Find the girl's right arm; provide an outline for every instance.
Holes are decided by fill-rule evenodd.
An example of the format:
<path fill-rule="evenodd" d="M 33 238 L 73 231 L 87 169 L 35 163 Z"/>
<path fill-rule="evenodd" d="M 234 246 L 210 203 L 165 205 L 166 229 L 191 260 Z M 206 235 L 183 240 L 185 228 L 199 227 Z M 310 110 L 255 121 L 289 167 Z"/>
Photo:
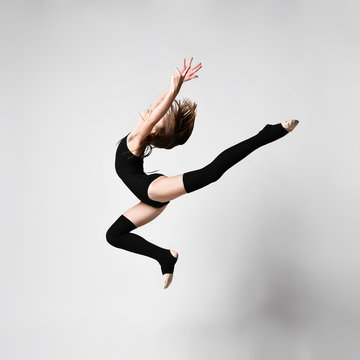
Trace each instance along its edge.
<path fill-rule="evenodd" d="M 176 74 L 173 73 L 170 87 L 168 92 L 165 96 L 161 102 L 153 111 L 149 112 L 148 120 L 153 127 L 165 114 L 166 114 L 174 100 L 179 92 L 184 81 L 185 77 L 191 66 L 191 62 L 182 73 L 177 67 L 176 70 Z"/>
<path fill-rule="evenodd" d="M 188 66 L 186 66 L 186 62 L 184 58 L 184 66 L 181 72 L 177 67 L 176 70 L 176 74 L 173 73 L 170 87 L 163 93 L 159 99 L 155 102 L 156 106 L 153 106 L 149 109 L 140 113 L 140 119 L 133 132 L 136 137 L 138 138 L 138 142 L 141 143 L 150 133 L 157 122 L 165 115 L 179 92 L 182 85 L 184 81 L 187 81 L 198 77 L 197 75 L 193 75 L 202 67 L 201 63 L 192 68 L 191 69 L 192 57 Z"/>
<path fill-rule="evenodd" d="M 190 68 L 186 75 L 184 79 L 184 83 L 185 82 L 198 77 L 197 75 L 193 75 L 202 68 L 201 62 L 197 65 L 191 69 L 191 65 L 193 58 L 192 56 L 189 64 Z M 154 111 L 156 107 L 161 104 L 164 99 L 168 94 L 170 90 L 169 86 L 161 95 L 160 97 L 156 99 L 149 109 L 150 112 Z M 185 71 L 187 67 L 186 63 L 186 59 L 184 57 L 183 68 L 181 71 L 182 74 Z"/>
<path fill-rule="evenodd" d="M 167 112 L 179 91 L 182 83 L 181 80 L 181 74 L 178 70 L 178 74 L 172 76 L 172 81 L 169 90 L 162 100 L 160 104 L 152 111 L 149 109 L 140 113 L 140 118 L 137 124 L 132 132 L 137 139 L 137 143 L 141 145 L 144 140 L 151 132 L 156 123 L 161 120 L 161 119 Z"/>

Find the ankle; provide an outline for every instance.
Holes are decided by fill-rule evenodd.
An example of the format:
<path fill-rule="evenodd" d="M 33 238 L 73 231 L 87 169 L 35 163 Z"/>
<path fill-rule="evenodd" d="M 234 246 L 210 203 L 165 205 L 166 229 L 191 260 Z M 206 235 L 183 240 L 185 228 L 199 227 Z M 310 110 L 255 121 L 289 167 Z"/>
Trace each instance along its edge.
<path fill-rule="evenodd" d="M 178 259 L 178 254 L 176 251 L 172 250 L 166 250 L 161 258 L 158 260 L 160 264 L 162 273 L 163 275 L 166 273 L 173 273 L 175 265 Z"/>

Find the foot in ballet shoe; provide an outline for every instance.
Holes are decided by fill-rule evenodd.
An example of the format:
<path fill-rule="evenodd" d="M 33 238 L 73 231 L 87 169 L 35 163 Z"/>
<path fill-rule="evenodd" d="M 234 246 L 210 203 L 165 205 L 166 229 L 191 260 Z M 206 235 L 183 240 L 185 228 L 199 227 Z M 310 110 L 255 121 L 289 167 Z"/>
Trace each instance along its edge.
<path fill-rule="evenodd" d="M 298 125 L 299 121 L 294 119 L 293 120 L 289 120 L 282 123 L 282 126 L 289 132 L 290 132 Z"/>
<path fill-rule="evenodd" d="M 163 275 L 164 277 L 164 286 L 163 288 L 165 289 L 169 287 L 172 281 L 173 275 L 174 274 L 170 274 L 168 273 Z"/>
<path fill-rule="evenodd" d="M 168 272 L 163 274 L 164 280 L 164 289 L 168 288 L 172 281 L 173 277 L 173 272 L 171 273 Z M 178 253 L 176 251 L 172 250 L 170 250 L 171 255 L 171 264 L 166 265 L 172 267 L 172 272 L 174 266 L 177 261 L 178 257 Z"/>

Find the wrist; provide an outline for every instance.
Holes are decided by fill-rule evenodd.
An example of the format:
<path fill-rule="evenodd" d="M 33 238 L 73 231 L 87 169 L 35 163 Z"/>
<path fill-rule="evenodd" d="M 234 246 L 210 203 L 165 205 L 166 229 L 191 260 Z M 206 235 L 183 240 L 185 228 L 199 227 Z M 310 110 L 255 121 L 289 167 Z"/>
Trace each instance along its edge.
<path fill-rule="evenodd" d="M 178 93 L 180 89 L 180 87 L 176 88 L 171 87 L 169 93 L 168 92 L 168 97 L 170 97 L 175 98 Z"/>

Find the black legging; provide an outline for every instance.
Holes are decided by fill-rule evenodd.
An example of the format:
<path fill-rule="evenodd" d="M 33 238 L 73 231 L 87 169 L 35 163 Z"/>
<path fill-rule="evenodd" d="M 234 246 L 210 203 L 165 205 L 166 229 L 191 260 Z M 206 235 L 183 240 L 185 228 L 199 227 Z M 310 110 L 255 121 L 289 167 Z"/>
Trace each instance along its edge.
<path fill-rule="evenodd" d="M 184 173 L 183 178 L 184 187 L 187 193 L 189 193 L 204 187 L 216 181 L 230 168 L 258 148 L 279 139 L 288 133 L 280 123 L 273 125 L 266 125 L 258 134 L 239 143 L 223 151 L 208 165 L 200 169 Z M 159 262 L 163 274 L 168 273 L 173 273 L 175 264 L 177 259 L 172 256 L 169 249 L 165 249 L 149 242 L 140 236 L 130 232 L 137 227 L 122 214 L 109 229 L 106 234 L 106 238 L 109 244 L 122 249 L 153 258 Z"/>

